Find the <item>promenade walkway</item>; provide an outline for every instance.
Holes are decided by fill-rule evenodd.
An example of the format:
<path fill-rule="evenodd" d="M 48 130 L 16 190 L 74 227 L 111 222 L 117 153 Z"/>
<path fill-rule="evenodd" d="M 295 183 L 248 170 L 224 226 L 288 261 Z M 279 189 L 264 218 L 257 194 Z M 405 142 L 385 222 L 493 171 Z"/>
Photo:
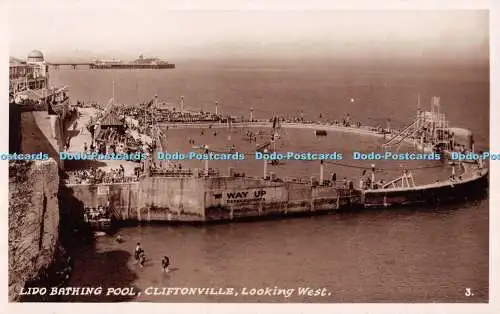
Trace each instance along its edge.
<path fill-rule="evenodd" d="M 92 142 L 91 134 L 86 128 L 86 126 L 92 116 L 96 113 L 96 109 L 90 108 L 79 108 L 80 116 L 77 123 L 77 130 L 70 129 L 69 132 L 72 136 L 70 142 L 70 148 L 68 152 L 75 153 L 84 153 L 84 147 L 86 142 L 88 148 Z M 140 164 L 132 161 L 118 160 L 99 160 L 97 162 L 100 168 L 104 170 L 117 169 L 121 164 L 125 169 L 125 176 L 134 176 L 134 168 Z M 66 170 L 77 170 L 80 164 L 84 169 L 89 166 L 89 161 L 70 161 L 72 162 L 65 162 L 72 165 Z"/>

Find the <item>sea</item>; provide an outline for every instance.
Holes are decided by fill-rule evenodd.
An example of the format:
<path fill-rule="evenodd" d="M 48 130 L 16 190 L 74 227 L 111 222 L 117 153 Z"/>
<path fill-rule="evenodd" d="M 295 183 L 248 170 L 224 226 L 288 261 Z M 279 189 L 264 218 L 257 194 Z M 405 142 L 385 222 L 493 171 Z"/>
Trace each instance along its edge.
<path fill-rule="evenodd" d="M 288 219 L 201 225 L 154 224 L 124 227 L 113 234 L 97 237 L 94 242 L 73 248 L 74 266 L 69 285 L 91 287 L 131 287 L 136 293 L 129 295 L 64 296 L 62 301 L 223 302 L 301 302 L 314 303 L 387 302 L 489 302 L 489 204 L 487 198 L 456 204 L 375 210 Z M 51 84 L 68 85 L 71 100 L 106 102 L 113 96 L 117 104 L 147 103 L 157 94 L 159 100 L 178 106 L 182 95 L 186 108 L 192 110 L 215 111 L 215 102 L 219 103 L 219 112 L 248 117 L 251 107 L 255 119 L 269 118 L 276 114 L 303 117 L 310 120 L 342 120 L 347 114 L 364 125 L 401 128 L 415 119 L 419 98 L 421 108 L 430 110 L 431 96 L 440 96 L 440 111 L 445 113 L 451 125 L 473 131 L 477 150 L 487 150 L 489 142 L 489 64 L 458 62 L 406 62 L 387 60 L 383 62 L 359 61 L 307 61 L 246 60 L 238 62 L 192 60 L 178 63 L 175 70 L 127 70 L 51 69 Z M 319 139 L 310 134 L 301 135 L 298 129 L 281 132 L 283 149 L 305 151 L 337 151 L 345 154 L 380 147 L 376 139 L 335 134 Z M 318 176 L 319 164 L 297 162 L 268 170 L 283 176 Z M 152 295 L 153 288 L 233 288 L 231 296 L 221 292 L 169 295 L 165 292 Z M 228 135 L 197 137 L 201 144 L 225 146 L 227 141 L 242 137 L 241 132 Z M 416 175 L 418 182 L 425 183 L 449 176 L 449 166 Z M 141 243 L 148 259 L 144 268 L 134 264 L 133 251 L 137 242 Z M 186 145 L 186 134 L 167 132 L 168 145 Z M 342 177 L 359 175 L 359 169 L 344 170 L 338 165 L 328 165 L 327 175 L 336 170 Z M 244 172 L 261 174 L 263 166 L 255 161 L 242 167 Z M 171 260 L 170 273 L 161 273 L 161 259 L 167 255 Z M 397 177 L 397 173 L 388 170 L 379 174 L 386 179 Z M 306 287 L 318 291 L 318 295 L 303 295 Z M 402 166 L 397 163 L 380 165 L 386 168 Z M 117 233 L 125 240 L 121 244 L 114 240 Z M 287 296 L 278 292 L 288 290 L 294 292 Z"/>

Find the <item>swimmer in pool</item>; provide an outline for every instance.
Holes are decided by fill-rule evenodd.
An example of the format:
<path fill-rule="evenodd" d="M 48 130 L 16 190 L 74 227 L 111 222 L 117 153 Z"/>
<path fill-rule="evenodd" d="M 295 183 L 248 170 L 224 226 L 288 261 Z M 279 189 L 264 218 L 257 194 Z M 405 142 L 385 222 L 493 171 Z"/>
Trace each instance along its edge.
<path fill-rule="evenodd" d="M 143 253 L 143 250 L 141 246 L 140 242 L 137 242 L 137 245 L 134 252 L 134 256 L 137 264 L 138 262 L 139 264 L 139 258 L 142 251 Z"/>
<path fill-rule="evenodd" d="M 139 254 L 138 262 L 141 268 L 143 268 L 146 260 L 146 259 L 143 249 Z"/>

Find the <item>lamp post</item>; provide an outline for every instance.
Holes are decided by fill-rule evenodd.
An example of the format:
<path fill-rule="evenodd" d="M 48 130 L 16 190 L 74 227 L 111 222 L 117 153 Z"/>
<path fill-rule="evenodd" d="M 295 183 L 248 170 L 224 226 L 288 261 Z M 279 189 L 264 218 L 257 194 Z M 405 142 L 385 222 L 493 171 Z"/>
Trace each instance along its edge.
<path fill-rule="evenodd" d="M 265 158 L 263 158 L 264 163 L 263 174 L 265 180 L 267 177 L 267 159 Z M 264 154 L 267 154 L 268 152 L 268 151 L 266 148 L 264 151 Z"/>
<path fill-rule="evenodd" d="M 208 165 L 208 159 L 207 157 L 204 163 L 205 165 L 205 176 L 208 176 L 209 173 L 208 168 L 209 170 Z M 205 145 L 205 154 L 207 154 L 208 156 L 209 152 L 208 145 Z"/>
<path fill-rule="evenodd" d="M 320 185 L 323 185 L 324 177 L 324 162 L 323 158 L 320 162 L 320 179 L 319 181 Z"/>
<path fill-rule="evenodd" d="M 371 189 L 375 188 L 374 187 L 375 177 L 375 164 L 371 164 L 372 173 L 371 174 Z"/>

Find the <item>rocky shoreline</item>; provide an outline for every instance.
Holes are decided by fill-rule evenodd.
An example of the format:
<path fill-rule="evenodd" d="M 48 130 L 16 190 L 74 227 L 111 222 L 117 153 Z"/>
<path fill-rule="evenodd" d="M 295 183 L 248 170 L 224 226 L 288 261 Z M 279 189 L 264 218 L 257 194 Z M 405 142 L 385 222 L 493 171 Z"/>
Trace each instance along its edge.
<path fill-rule="evenodd" d="M 58 165 L 54 159 L 43 161 L 9 161 L 9 301 L 14 302 L 39 301 L 57 301 L 57 298 L 50 298 L 22 295 L 22 291 L 30 287 L 63 287 L 71 276 L 73 263 L 70 250 L 64 249 L 78 247 L 77 241 L 89 238 L 84 228 L 75 229 L 77 221 L 68 220 L 67 215 L 62 215 L 61 209 L 64 205 L 60 203 L 60 187 Z"/>
<path fill-rule="evenodd" d="M 60 288 L 65 286 L 69 280 L 72 272 L 72 259 L 62 246 L 58 246 L 56 253 L 51 264 L 46 268 L 40 269 L 36 277 L 26 283 L 24 289 L 25 290 L 32 287 L 45 288 L 50 291 L 51 288 L 55 287 Z M 59 296 L 51 296 L 50 294 L 40 295 L 19 294 L 16 301 L 23 302 L 51 302 L 58 301 Z"/>

